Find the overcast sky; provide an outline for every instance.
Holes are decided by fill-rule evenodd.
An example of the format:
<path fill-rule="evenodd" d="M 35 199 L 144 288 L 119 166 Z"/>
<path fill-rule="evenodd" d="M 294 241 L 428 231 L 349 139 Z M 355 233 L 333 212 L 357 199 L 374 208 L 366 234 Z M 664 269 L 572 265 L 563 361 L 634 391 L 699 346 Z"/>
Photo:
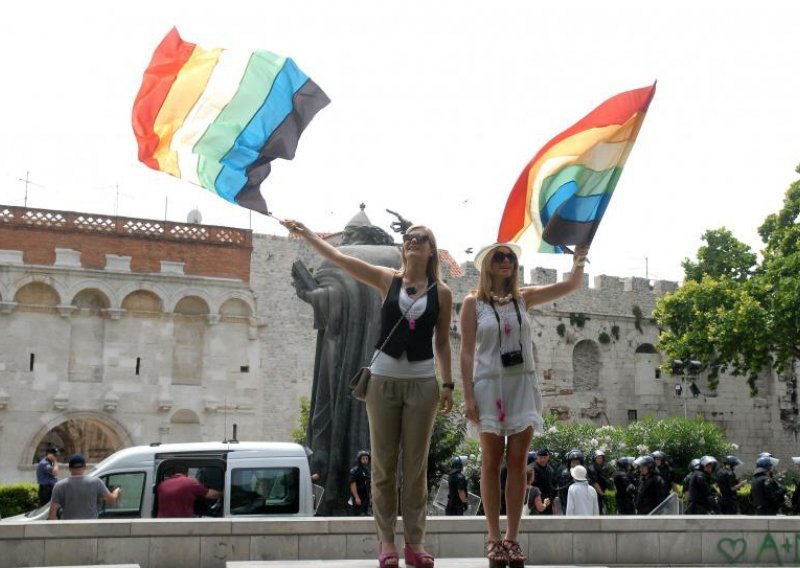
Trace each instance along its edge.
<path fill-rule="evenodd" d="M 250 228 L 260 233 L 287 234 L 275 221 L 232 205 L 206 191 L 140 165 L 130 123 L 131 107 L 154 48 L 174 24 L 185 39 L 207 48 L 265 49 L 291 57 L 333 100 L 304 131 L 294 161 L 277 161 L 261 190 L 276 216 L 299 218 L 316 231 L 339 231 L 363 202 L 373 223 L 389 229 L 388 207 L 430 227 L 460 262 L 472 258 L 464 251 L 494 241 L 506 198 L 520 171 L 542 145 L 613 94 L 658 82 L 657 92 L 594 243 L 588 273 L 681 280 L 680 260 L 695 254 L 704 230 L 725 226 L 758 251 L 761 244 L 756 231 L 766 215 L 778 210 L 800 160 L 800 2 L 685 1 L 641 2 L 412 0 L 403 2 L 361 1 L 91 1 L 18 3 L 5 9 L 0 25 L 3 79 L 0 95 L 0 204 L 23 205 L 26 176 L 30 171 L 27 202 L 34 207 L 163 219 L 184 221 L 191 208 L 200 208 L 204 223 Z M 526 252 L 523 264 L 567 270 L 569 259 Z"/>

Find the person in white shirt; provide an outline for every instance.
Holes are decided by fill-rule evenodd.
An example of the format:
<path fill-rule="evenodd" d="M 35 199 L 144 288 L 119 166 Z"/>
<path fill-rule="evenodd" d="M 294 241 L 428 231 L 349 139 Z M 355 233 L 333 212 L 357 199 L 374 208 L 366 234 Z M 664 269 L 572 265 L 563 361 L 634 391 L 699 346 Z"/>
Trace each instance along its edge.
<path fill-rule="evenodd" d="M 583 515 L 586 516 L 600 516 L 596 490 L 588 484 L 587 477 L 587 472 L 584 466 L 578 465 L 570 470 L 571 475 L 575 482 L 569 487 L 566 515 L 571 516 Z"/>

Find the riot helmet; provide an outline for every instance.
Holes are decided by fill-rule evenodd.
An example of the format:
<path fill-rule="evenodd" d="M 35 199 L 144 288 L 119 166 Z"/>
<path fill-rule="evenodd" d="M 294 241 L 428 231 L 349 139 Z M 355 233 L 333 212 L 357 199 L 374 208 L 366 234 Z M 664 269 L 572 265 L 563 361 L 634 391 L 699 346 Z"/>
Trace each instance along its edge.
<path fill-rule="evenodd" d="M 737 456 L 733 455 L 727 455 L 722 458 L 722 463 L 729 466 L 734 467 L 744 464 Z"/>
<path fill-rule="evenodd" d="M 756 467 L 761 469 L 770 470 L 779 463 L 779 459 L 769 456 L 762 456 L 757 459 L 756 463 Z"/>
<path fill-rule="evenodd" d="M 700 459 L 699 463 L 700 467 L 704 469 L 706 466 L 711 465 L 715 468 L 718 462 L 717 461 L 713 456 L 706 455 L 701 458 Z"/>
<path fill-rule="evenodd" d="M 688 465 L 689 472 L 697 471 L 701 466 L 700 465 L 700 458 L 693 458 L 689 463 L 689 467 Z"/>
<path fill-rule="evenodd" d="M 371 454 L 369 450 L 363 449 L 357 453 L 356 460 L 355 460 L 357 464 L 361 464 L 361 458 L 365 456 L 369 458 L 369 462 L 371 463 Z"/>
<path fill-rule="evenodd" d="M 639 468 L 644 467 L 648 468 L 651 472 L 655 465 L 655 461 L 652 456 L 648 455 L 638 457 L 634 461 L 634 465 Z"/>
<path fill-rule="evenodd" d="M 628 456 L 624 456 L 617 459 L 616 462 L 618 469 L 628 470 L 634 465 L 635 458 Z"/>
<path fill-rule="evenodd" d="M 567 464 L 574 460 L 578 460 L 583 465 L 585 457 L 584 454 L 581 450 L 576 449 L 572 449 L 567 453 L 566 458 Z"/>

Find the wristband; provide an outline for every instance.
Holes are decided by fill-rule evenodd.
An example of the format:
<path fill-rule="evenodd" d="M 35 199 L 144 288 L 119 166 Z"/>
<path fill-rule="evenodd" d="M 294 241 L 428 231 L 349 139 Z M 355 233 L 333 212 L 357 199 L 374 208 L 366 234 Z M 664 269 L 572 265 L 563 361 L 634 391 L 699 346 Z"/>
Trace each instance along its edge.
<path fill-rule="evenodd" d="M 442 386 L 442 388 L 453 390 L 455 389 L 455 383 L 453 382 L 443 382 L 441 386 Z"/>

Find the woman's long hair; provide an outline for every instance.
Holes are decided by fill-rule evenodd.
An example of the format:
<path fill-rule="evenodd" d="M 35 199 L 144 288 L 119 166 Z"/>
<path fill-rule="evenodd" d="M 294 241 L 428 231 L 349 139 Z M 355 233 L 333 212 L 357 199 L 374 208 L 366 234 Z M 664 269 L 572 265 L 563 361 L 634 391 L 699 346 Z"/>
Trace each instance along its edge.
<path fill-rule="evenodd" d="M 426 273 L 428 280 L 434 280 L 437 284 L 441 283 L 441 276 L 439 256 L 439 252 L 435 236 L 430 229 L 423 225 L 413 225 L 404 231 L 407 234 L 415 230 L 423 232 L 428 238 L 433 253 L 427 262 Z M 397 274 L 401 277 L 405 275 L 406 265 L 405 243 L 401 246 L 402 266 Z"/>
<path fill-rule="evenodd" d="M 504 245 L 499 245 L 487 253 L 482 262 L 478 286 L 473 292 L 479 300 L 486 302 L 491 301 L 491 294 L 493 286 L 493 276 L 490 271 L 493 256 L 495 251 Z M 506 283 L 505 294 L 511 293 L 514 299 L 520 300 L 519 271 L 518 257 L 514 262 L 512 274 Z"/>

